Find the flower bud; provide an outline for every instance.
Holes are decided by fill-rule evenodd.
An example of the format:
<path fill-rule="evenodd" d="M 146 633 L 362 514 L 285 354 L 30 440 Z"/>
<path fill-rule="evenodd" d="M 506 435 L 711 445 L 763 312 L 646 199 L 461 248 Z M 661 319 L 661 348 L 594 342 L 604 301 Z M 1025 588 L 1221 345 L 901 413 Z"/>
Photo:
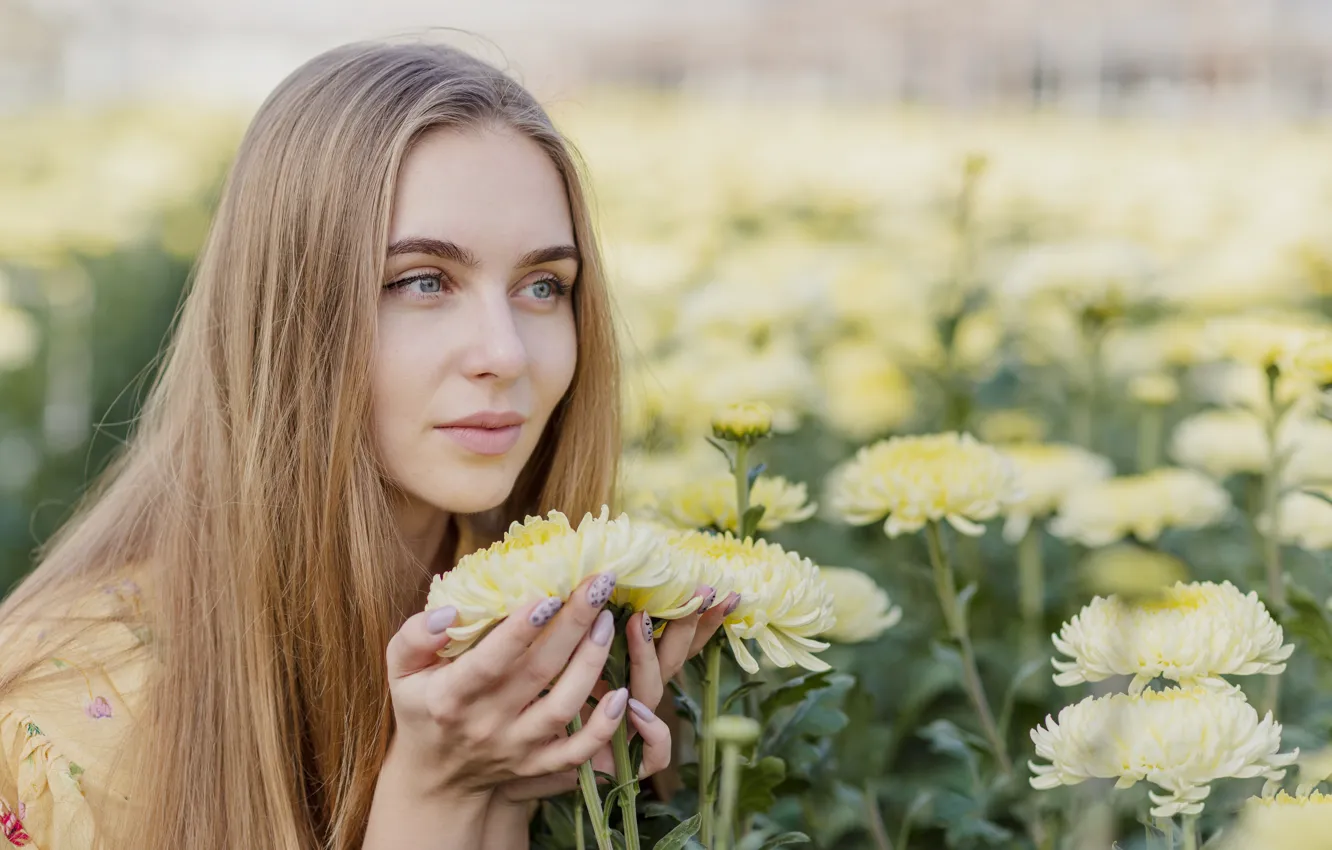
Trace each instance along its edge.
<path fill-rule="evenodd" d="M 742 746 L 751 744 L 758 740 L 760 732 L 760 726 L 758 722 L 748 717 L 736 715 L 723 715 L 715 719 L 713 728 L 715 737 L 719 742 L 736 744 Z"/>
<path fill-rule="evenodd" d="M 715 414 L 711 422 L 714 436 L 719 439 L 740 443 L 750 444 L 770 434 L 772 429 L 773 412 L 769 405 L 762 402 L 747 402 L 729 405 Z"/>

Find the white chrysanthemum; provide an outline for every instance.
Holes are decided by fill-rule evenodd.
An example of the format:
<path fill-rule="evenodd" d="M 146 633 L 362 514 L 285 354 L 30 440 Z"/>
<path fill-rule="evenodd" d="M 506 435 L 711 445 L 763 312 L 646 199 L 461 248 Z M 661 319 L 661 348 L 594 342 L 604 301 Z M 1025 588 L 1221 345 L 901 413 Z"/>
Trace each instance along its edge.
<path fill-rule="evenodd" d="M 1063 785 L 1075 785 L 1092 778 L 1118 778 L 1117 788 L 1127 788 L 1145 779 L 1162 790 L 1150 793 L 1153 817 L 1200 813 L 1211 786 L 1217 779 L 1264 777 L 1271 781 L 1280 780 L 1299 752 L 1280 754 L 1282 728 L 1269 712 L 1262 720 L 1237 688 L 1222 690 L 1197 687 L 1149 691 L 1137 696 L 1122 694 L 1088 698 L 1061 711 L 1057 721 L 1048 715 L 1045 724 L 1031 731 L 1037 757 L 1049 763 L 1030 762 L 1032 787 L 1044 790 Z"/>
<path fill-rule="evenodd" d="M 1282 496 L 1278 504 L 1276 531 L 1281 542 L 1312 551 L 1332 550 L 1332 506 L 1327 499 L 1332 497 L 1332 488 L 1308 488 L 1323 493 L 1326 498 L 1315 495 L 1310 492 L 1293 492 Z M 1263 534 L 1271 534 L 1272 526 L 1271 518 L 1266 512 L 1257 518 L 1257 526 Z"/>
<path fill-rule="evenodd" d="M 840 339 L 824 350 L 819 360 L 824 396 L 820 412 L 834 429 L 855 440 L 865 440 L 899 428 L 913 416 L 917 406 L 916 395 L 907 372 L 887 355 L 879 344 L 866 340 Z"/>
<path fill-rule="evenodd" d="M 1077 488 L 1067 496 L 1049 527 L 1053 534 L 1092 547 L 1108 545 L 1131 535 L 1144 542 L 1155 540 L 1165 528 L 1201 528 L 1219 521 L 1228 513 L 1231 505 L 1228 493 L 1212 479 L 1191 470 L 1164 467 L 1142 475 L 1119 477 Z"/>
<path fill-rule="evenodd" d="M 657 587 L 671 581 L 679 570 L 679 552 L 664 539 L 658 526 L 631 521 L 626 514 L 612 519 L 604 506 L 599 517 L 587 513 L 575 530 L 563 514 L 552 510 L 546 518 L 528 516 L 524 523 L 513 523 L 503 538 L 486 549 L 466 556 L 450 571 L 433 579 L 427 600 L 426 611 L 452 604 L 458 611 L 454 626 L 448 630 L 451 641 L 441 654 L 452 657 L 466 650 L 497 622 L 528 603 L 551 596 L 567 599 L 580 582 L 597 573 L 613 573 L 617 579 L 617 590 Z"/>
<path fill-rule="evenodd" d="M 1127 307 L 1151 297 L 1153 292 L 1149 285 L 1153 267 L 1149 257 L 1137 246 L 1125 243 L 1097 242 L 1072 242 L 1036 245 L 1017 257 L 998 287 L 1007 304 L 1024 305 L 1035 299 L 1056 299 L 1076 310 L 1093 309 L 1108 313 L 1120 313 Z"/>
<path fill-rule="evenodd" d="M 1206 341 L 1216 356 L 1261 368 L 1290 362 L 1312 341 L 1322 336 L 1326 331 L 1307 316 L 1283 317 L 1239 316 L 1212 319 L 1208 322 L 1204 332 Z"/>
<path fill-rule="evenodd" d="M 766 657 L 782 668 L 797 665 L 813 671 L 826 670 L 829 666 L 811 653 L 827 649 L 828 643 L 815 639 L 834 625 L 833 599 L 818 569 L 810 560 L 767 541 L 748 539 L 742 542 L 728 533 L 718 535 L 684 531 L 679 538 L 678 548 L 702 558 L 702 583 L 740 594 L 740 603 L 725 619 L 723 628 L 739 665 L 752 674 L 759 666 L 743 641 L 754 639 Z"/>
<path fill-rule="evenodd" d="M 1221 843 L 1220 850 L 1332 850 L 1332 796 L 1317 792 L 1293 797 L 1282 791 L 1273 796 L 1249 798 L 1241 811 L 1238 823 L 1228 838 Z"/>
<path fill-rule="evenodd" d="M 735 477 L 731 474 L 724 472 L 678 484 L 674 487 L 657 491 L 651 512 L 662 521 L 679 529 L 702 529 L 711 527 L 738 532 Z M 780 476 L 758 476 L 749 494 L 751 506 L 764 506 L 764 512 L 757 527 L 764 531 L 772 531 L 786 525 L 804 521 L 814 514 L 818 505 L 808 502 L 806 486 L 802 483 L 793 483 Z"/>
<path fill-rule="evenodd" d="M 835 513 L 849 523 L 863 525 L 888 517 L 883 528 L 890 538 L 921 529 L 927 522 L 945 520 L 962 533 L 976 537 L 985 531 L 981 523 L 996 516 L 1004 505 L 1017 497 L 1012 464 L 1002 453 L 968 435 L 951 432 L 930 435 L 895 437 L 860 449 L 854 458 L 835 470 L 829 480 L 830 502 Z"/>
<path fill-rule="evenodd" d="M 1283 643 L 1283 632 L 1253 591 L 1245 595 L 1230 583 L 1203 582 L 1187 584 L 1180 582 L 1147 599 L 1129 604 L 1114 596 L 1094 598 L 1053 637 L 1055 648 L 1070 660 L 1054 659 L 1055 683 L 1061 686 L 1100 681 L 1115 675 L 1133 675 L 1129 693 L 1140 693 L 1152 679 L 1161 676 L 1182 684 L 1229 688 L 1222 675 L 1280 674 L 1295 645 Z"/>
<path fill-rule="evenodd" d="M 648 520 L 635 520 L 635 525 L 655 530 L 659 536 L 663 546 L 669 549 L 671 567 L 667 578 L 659 583 L 648 586 L 617 583 L 611 598 L 611 603 L 634 611 L 644 611 L 655 621 L 679 619 L 697 611 L 704 600 L 696 594 L 699 588 L 708 584 L 704 577 L 706 572 L 709 578 L 716 580 L 715 571 L 706 570 L 704 560 L 698 553 L 679 546 L 683 536 L 679 530 Z M 724 583 L 721 587 L 714 586 L 714 600 L 724 599 L 731 590 L 730 586 Z"/>
<path fill-rule="evenodd" d="M 1021 444 L 1003 447 L 1001 451 L 1013 464 L 1019 497 L 1005 506 L 1003 511 L 1007 518 L 1003 532 L 1006 540 L 1013 544 L 1024 536 L 1033 519 L 1046 516 L 1054 512 L 1069 492 L 1087 483 L 1106 479 L 1113 475 L 1113 465 L 1108 459 L 1075 446 L 1058 444 Z"/>
<path fill-rule="evenodd" d="M 1174 461 L 1185 466 L 1202 470 L 1215 478 L 1222 479 L 1234 473 L 1263 473 L 1270 464 L 1270 451 L 1262 420 L 1255 414 L 1247 410 L 1204 410 L 1181 421 L 1173 431 L 1169 452 Z"/>
<path fill-rule="evenodd" d="M 887 592 L 869 576 L 859 570 L 825 566 L 820 569 L 820 574 L 832 595 L 835 620 L 834 625 L 820 636 L 839 643 L 858 643 L 872 640 L 901 621 L 902 608 L 892 604 Z"/>

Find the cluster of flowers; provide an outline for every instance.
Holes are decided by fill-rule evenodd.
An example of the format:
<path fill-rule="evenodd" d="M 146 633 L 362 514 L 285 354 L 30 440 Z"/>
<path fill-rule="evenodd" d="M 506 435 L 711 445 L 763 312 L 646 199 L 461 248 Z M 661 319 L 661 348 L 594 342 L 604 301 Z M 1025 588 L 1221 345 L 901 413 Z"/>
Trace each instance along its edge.
<path fill-rule="evenodd" d="M 1077 784 L 1092 778 L 1115 778 L 1122 789 L 1145 780 L 1162 790 L 1151 794 L 1153 816 L 1195 815 L 1201 811 L 1212 782 L 1225 778 L 1266 777 L 1272 790 L 1299 753 L 1280 754 L 1282 728 L 1269 713 L 1261 720 L 1240 689 L 1221 678 L 1227 675 L 1280 674 L 1294 648 L 1254 593 L 1243 594 L 1230 583 L 1180 583 L 1154 597 L 1130 604 L 1114 596 L 1094 599 L 1054 637 L 1055 648 L 1067 659 L 1055 659 L 1055 682 L 1062 686 L 1101 681 L 1117 674 L 1134 676 L 1128 693 L 1092 696 L 1066 708 L 1030 733 L 1040 762 L 1031 762 L 1033 788 L 1044 789 Z M 1175 684 L 1158 690 L 1146 689 L 1158 677 Z"/>

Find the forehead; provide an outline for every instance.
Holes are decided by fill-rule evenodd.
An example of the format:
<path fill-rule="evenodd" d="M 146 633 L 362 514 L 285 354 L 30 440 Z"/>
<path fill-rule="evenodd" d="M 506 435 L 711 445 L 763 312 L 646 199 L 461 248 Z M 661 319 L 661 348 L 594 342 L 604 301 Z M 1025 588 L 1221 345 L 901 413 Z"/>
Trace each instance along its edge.
<path fill-rule="evenodd" d="M 522 252 L 552 244 L 573 244 L 574 238 L 566 188 L 552 160 L 535 141 L 506 128 L 440 129 L 428 131 L 414 143 L 403 160 L 395 187 L 389 242 L 412 236 L 450 239 L 482 257 L 493 253 Z"/>

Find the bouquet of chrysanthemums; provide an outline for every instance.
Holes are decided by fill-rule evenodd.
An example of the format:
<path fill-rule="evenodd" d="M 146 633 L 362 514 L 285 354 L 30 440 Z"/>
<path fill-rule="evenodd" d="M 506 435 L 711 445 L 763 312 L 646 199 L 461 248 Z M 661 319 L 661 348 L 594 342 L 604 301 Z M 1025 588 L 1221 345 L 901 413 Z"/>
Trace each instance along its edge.
<path fill-rule="evenodd" d="M 513 523 L 502 540 L 462 559 L 452 571 L 434 578 L 426 609 L 452 606 L 458 611 L 444 655 L 464 653 L 508 614 L 544 597 L 568 598 L 582 581 L 596 574 L 612 574 L 617 581 L 609 605 L 620 622 L 641 611 L 656 625 L 693 614 L 704 605 L 727 605 L 720 632 L 702 649 L 694 697 L 681 690 L 680 702 L 697 708 L 697 813 L 679 820 L 656 844 L 658 850 L 683 847 L 695 840 L 710 848 L 732 847 L 747 834 L 790 843 L 804 839 L 803 835 L 768 836 L 736 817 L 740 773 L 763 759 L 759 746 L 762 729 L 758 719 L 747 716 L 745 695 L 759 688 L 760 656 L 771 666 L 826 673 L 830 666 L 817 656 L 833 640 L 852 642 L 872 638 L 896 623 L 901 613 L 871 579 L 857 571 L 818 567 L 808 558 L 756 537 L 758 530 L 812 515 L 802 490 L 780 479 L 765 479 L 748 461 L 750 449 L 770 432 L 772 415 L 765 405 L 743 404 L 723 409 L 713 422 L 714 443 L 727 458 L 731 473 L 719 482 L 704 478 L 679 493 L 658 493 L 647 516 L 612 515 L 608 506 L 574 524 L 559 511 Z M 611 791 L 604 802 L 590 761 L 580 772 L 580 792 L 572 816 L 575 845 L 584 848 L 585 817 L 599 850 L 641 847 L 636 761 L 626 717 L 614 739 L 616 776 L 604 778 Z M 628 684 L 628 655 L 620 628 L 603 674 L 611 688 Z M 735 662 L 730 677 L 722 669 L 726 654 Z M 740 680 L 722 701 L 723 680 L 734 682 Z M 613 828 L 612 808 L 620 809 L 619 829 Z M 700 586 L 713 589 L 705 598 L 697 593 Z"/>

